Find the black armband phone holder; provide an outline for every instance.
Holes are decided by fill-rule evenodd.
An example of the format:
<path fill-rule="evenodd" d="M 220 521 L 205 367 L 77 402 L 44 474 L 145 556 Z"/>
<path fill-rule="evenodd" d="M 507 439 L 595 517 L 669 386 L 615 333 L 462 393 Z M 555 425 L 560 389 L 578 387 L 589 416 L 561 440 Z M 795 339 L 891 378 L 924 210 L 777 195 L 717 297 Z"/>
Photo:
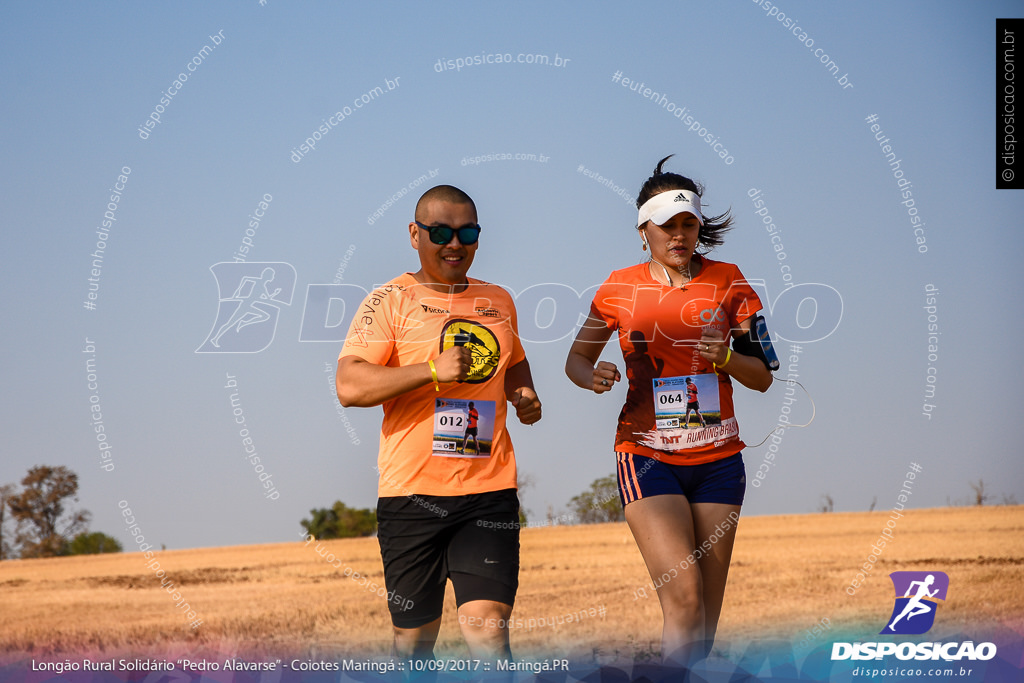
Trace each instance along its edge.
<path fill-rule="evenodd" d="M 780 363 L 774 350 L 764 317 L 760 315 L 752 317 L 749 333 L 732 339 L 732 349 L 740 354 L 757 358 L 763 362 L 769 371 L 775 371 L 780 367 Z"/>

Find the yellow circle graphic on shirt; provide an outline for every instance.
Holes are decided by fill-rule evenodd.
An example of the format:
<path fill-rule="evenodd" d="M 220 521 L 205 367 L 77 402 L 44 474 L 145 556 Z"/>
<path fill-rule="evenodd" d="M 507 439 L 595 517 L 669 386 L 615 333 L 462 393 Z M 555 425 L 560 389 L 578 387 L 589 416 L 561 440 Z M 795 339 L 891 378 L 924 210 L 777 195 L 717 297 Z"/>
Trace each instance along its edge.
<path fill-rule="evenodd" d="M 467 379 L 462 381 L 469 383 L 480 383 L 485 382 L 493 376 L 499 364 L 500 356 L 500 345 L 495 335 L 487 328 L 473 321 L 457 319 L 448 322 L 443 329 L 441 336 L 441 353 L 456 345 L 457 335 L 465 335 L 461 339 L 465 342 L 465 346 L 471 350 L 472 356 L 472 365 Z"/>

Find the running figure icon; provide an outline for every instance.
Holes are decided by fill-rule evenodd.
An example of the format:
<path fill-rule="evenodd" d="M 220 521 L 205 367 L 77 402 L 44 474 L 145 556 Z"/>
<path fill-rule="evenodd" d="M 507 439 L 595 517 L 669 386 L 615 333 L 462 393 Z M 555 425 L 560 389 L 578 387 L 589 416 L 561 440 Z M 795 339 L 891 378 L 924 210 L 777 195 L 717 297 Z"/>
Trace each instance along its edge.
<path fill-rule="evenodd" d="M 228 321 L 219 328 L 216 334 L 210 341 L 213 346 L 220 348 L 220 338 L 227 332 L 233 328 L 238 332 L 248 325 L 265 322 L 271 318 L 271 313 L 264 308 L 266 301 L 272 301 L 282 290 L 279 286 L 272 293 L 269 288 L 270 283 L 274 281 L 275 273 L 274 269 L 266 266 L 259 277 L 246 276 L 241 279 L 235 291 L 229 299 L 238 301 L 239 305 Z"/>
<path fill-rule="evenodd" d="M 930 613 L 934 608 L 928 604 L 922 601 L 922 597 L 934 597 L 939 591 L 938 587 L 933 591 L 928 590 L 931 585 L 935 582 L 935 578 L 933 574 L 928 574 L 924 580 L 911 582 L 903 598 L 910 597 L 904 608 L 896 618 L 889 624 L 888 629 L 894 632 L 896 623 L 905 616 L 908 621 L 915 616 Z M 911 593 L 915 590 L 915 586 L 917 586 L 916 592 L 911 598 Z"/>

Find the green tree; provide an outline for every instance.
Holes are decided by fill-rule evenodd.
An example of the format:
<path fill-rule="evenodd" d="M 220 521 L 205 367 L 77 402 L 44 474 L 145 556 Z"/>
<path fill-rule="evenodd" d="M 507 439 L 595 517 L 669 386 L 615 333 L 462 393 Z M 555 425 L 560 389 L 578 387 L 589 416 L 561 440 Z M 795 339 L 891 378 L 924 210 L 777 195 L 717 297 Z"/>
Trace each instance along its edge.
<path fill-rule="evenodd" d="M 11 484 L 0 485 L 0 561 L 12 558 L 17 556 L 17 550 L 14 544 L 18 529 L 8 530 L 8 520 L 12 517 L 7 514 L 8 506 L 8 502 L 15 494 L 15 485 Z"/>
<path fill-rule="evenodd" d="M 116 539 L 99 532 L 82 532 L 73 538 L 69 544 L 67 554 L 72 555 L 96 554 L 109 553 L 118 553 L 123 551 L 122 545 Z"/>
<path fill-rule="evenodd" d="M 311 519 L 303 519 L 300 523 L 308 534 L 319 540 L 367 536 L 374 534 L 377 526 L 376 511 L 370 508 L 362 509 L 350 508 L 340 501 L 336 501 L 332 508 L 311 509 Z"/>
<path fill-rule="evenodd" d="M 590 485 L 590 489 L 572 498 L 569 503 L 569 508 L 581 524 L 591 523 L 614 522 L 624 520 L 624 513 L 619 499 L 617 479 L 614 474 L 596 480 Z"/>
<path fill-rule="evenodd" d="M 54 556 L 67 554 L 70 537 L 86 529 L 90 514 L 85 510 L 65 512 L 65 501 L 69 498 L 77 502 L 78 476 L 65 466 L 52 467 L 43 465 L 31 468 L 21 483 L 24 488 L 21 492 L 12 496 L 7 502 L 8 508 L 15 519 L 22 526 L 16 540 L 21 550 L 21 557 L 25 558 Z"/>

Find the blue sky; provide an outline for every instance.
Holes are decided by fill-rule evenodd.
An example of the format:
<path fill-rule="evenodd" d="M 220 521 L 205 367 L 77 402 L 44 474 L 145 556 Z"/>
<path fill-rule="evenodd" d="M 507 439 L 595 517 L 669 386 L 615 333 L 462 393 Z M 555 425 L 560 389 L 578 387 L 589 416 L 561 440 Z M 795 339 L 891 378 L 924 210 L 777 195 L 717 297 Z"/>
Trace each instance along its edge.
<path fill-rule="evenodd" d="M 93 513 L 92 527 L 127 541 L 117 502 L 127 500 L 148 539 L 172 548 L 293 541 L 311 507 L 375 505 L 378 409 L 337 411 L 330 386 L 340 342 L 300 340 L 313 285 L 336 283 L 367 288 L 419 266 L 405 234 L 417 196 L 433 184 L 454 183 L 475 197 L 484 231 L 472 274 L 516 292 L 520 318 L 536 335 L 525 344 L 546 416 L 534 427 L 511 426 L 521 471 L 534 479 L 523 500 L 536 521 L 613 470 L 612 438 L 624 388 L 599 397 L 579 390 L 561 372 L 576 317 L 609 271 L 642 262 L 631 200 L 660 157 L 674 152 L 669 168 L 701 180 L 710 212 L 732 209 L 737 226 L 712 257 L 737 263 L 750 280 L 761 280 L 781 356 L 798 355 L 795 370 L 817 409 L 810 428 L 787 430 L 759 487 L 748 487 L 745 515 L 812 512 L 827 493 L 840 511 L 893 507 L 911 461 L 922 465 L 908 506 L 930 507 L 969 497 L 971 481 L 983 480 L 991 494 L 1024 500 L 1017 368 L 1012 341 L 1020 337 L 1021 194 L 994 190 L 995 18 L 1019 14 L 1018 3 L 898 3 L 782 3 L 783 21 L 752 0 L 717 3 L 348 4 L 239 3 L 109 4 L 5 3 L 0 12 L 4 242 L 2 449 L 0 483 L 16 482 L 35 464 L 66 465 L 80 474 L 80 505 Z M 252 353 L 196 353 L 214 326 L 220 293 L 210 266 L 234 258 L 256 210 L 262 211 L 246 261 L 289 265 L 296 275 L 290 300 L 273 305 L 277 329 L 265 349 Z M 770 432 L 787 406 L 794 422 L 807 422 L 811 407 L 802 389 L 791 407 L 781 382 L 764 395 L 736 390 L 741 433 L 751 445 Z M 99 234 L 118 175 L 126 175 L 104 243 L 100 276 L 91 274 Z M 271 498 L 243 449 L 244 426 L 278 495 Z M 895 155 L 914 206 L 909 207 L 876 136 L 879 130 Z M 745 453 L 749 477 L 762 463 L 770 443 Z M 333 117 L 327 131 L 296 163 L 293 152 Z M 96 441 L 93 405 L 99 405 L 109 458 Z M 144 140 L 138 131 L 155 111 L 160 119 Z M 621 364 L 619 349 L 610 345 L 602 358 Z M 939 333 L 929 353 L 929 313 Z M 923 220 L 917 243 L 910 208 Z M 684 107 L 698 126 L 671 113 Z M 95 310 L 84 308 L 94 280 Z M 930 371 L 936 394 L 925 400 Z"/>

